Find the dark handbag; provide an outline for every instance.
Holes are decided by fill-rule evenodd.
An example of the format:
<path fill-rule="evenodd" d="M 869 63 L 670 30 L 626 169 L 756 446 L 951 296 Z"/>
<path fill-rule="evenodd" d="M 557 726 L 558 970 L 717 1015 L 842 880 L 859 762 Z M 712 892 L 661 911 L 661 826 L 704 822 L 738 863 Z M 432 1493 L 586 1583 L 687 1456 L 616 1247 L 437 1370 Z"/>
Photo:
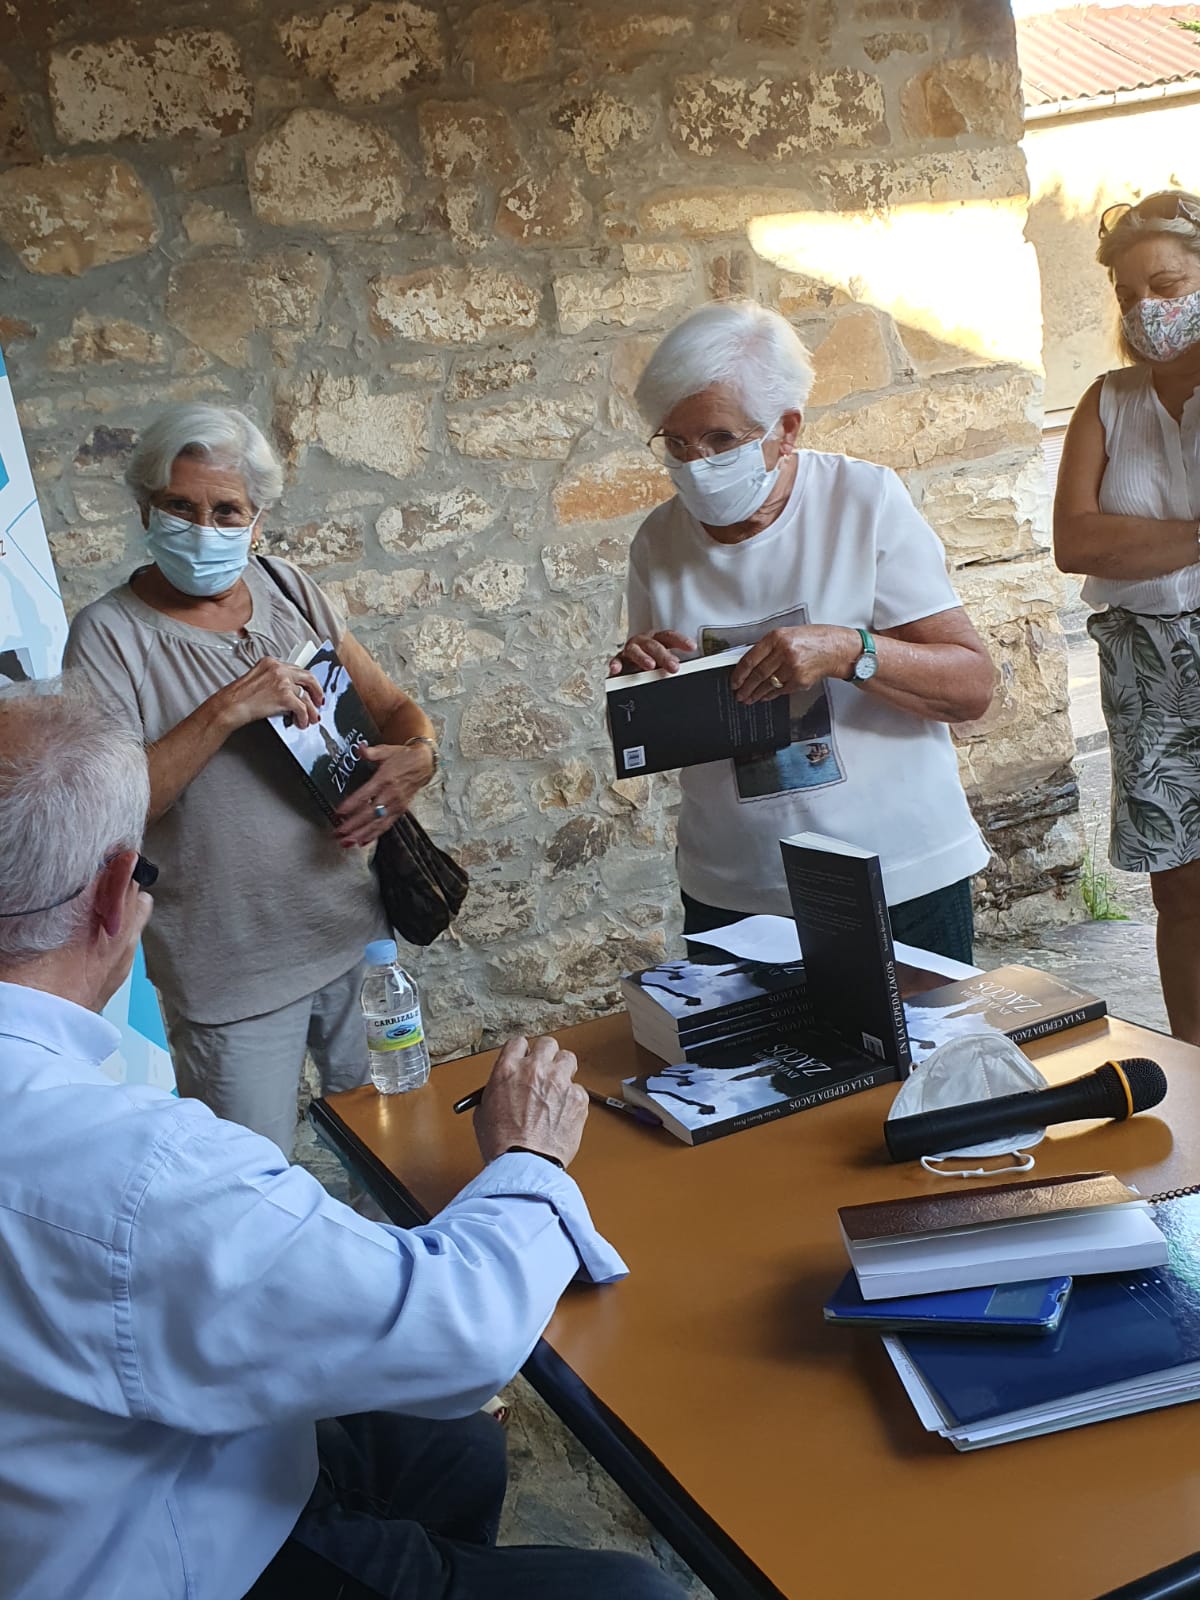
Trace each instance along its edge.
<path fill-rule="evenodd" d="M 423 827 L 408 811 L 403 814 L 379 837 L 371 864 L 377 880 L 384 911 L 393 929 L 409 944 L 428 945 L 444 932 L 463 904 L 470 881 L 464 869 L 430 839 Z M 257 563 L 314 632 L 319 632 L 272 562 L 260 556 Z"/>

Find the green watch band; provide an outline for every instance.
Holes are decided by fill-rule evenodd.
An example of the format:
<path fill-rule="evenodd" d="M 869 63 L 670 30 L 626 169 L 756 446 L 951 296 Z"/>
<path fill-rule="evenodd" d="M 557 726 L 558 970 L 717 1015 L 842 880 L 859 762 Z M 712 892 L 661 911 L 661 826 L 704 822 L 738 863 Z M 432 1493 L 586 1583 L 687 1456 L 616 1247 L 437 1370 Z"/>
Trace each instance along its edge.
<path fill-rule="evenodd" d="M 878 667 L 878 658 L 875 642 L 869 631 L 860 627 L 857 630 L 862 644 L 862 652 L 854 664 L 851 676 L 851 681 L 861 685 L 873 679 Z"/>

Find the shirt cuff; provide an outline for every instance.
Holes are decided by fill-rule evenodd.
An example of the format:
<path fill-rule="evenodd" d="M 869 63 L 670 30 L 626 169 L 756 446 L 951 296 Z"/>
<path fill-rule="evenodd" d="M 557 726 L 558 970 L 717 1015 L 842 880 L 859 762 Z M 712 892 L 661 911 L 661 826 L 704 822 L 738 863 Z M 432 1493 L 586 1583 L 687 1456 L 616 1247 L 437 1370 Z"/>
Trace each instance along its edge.
<path fill-rule="evenodd" d="M 628 1269 L 619 1254 L 596 1230 L 578 1185 L 568 1174 L 534 1154 L 506 1153 L 495 1159 L 459 1193 L 456 1199 L 461 1200 L 477 1196 L 543 1199 L 555 1212 L 579 1259 L 581 1276 L 597 1284 L 614 1282 L 628 1276 Z"/>

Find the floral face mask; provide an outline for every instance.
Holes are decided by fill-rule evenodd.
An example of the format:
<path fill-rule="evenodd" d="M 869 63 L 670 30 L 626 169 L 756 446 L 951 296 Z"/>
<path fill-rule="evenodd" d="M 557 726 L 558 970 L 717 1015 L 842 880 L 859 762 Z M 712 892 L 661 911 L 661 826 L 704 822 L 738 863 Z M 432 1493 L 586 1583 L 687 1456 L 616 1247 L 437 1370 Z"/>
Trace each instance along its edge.
<path fill-rule="evenodd" d="M 1155 362 L 1167 362 L 1177 357 L 1200 341 L 1200 289 L 1179 297 L 1168 299 L 1143 299 L 1122 316 L 1122 328 L 1130 345 L 1149 360 Z"/>

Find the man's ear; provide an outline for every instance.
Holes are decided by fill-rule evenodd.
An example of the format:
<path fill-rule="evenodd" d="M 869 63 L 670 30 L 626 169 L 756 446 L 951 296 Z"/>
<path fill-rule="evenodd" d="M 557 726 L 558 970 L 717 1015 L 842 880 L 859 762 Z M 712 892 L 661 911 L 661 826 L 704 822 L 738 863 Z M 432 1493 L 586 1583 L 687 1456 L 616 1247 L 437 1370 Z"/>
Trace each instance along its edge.
<path fill-rule="evenodd" d="M 785 456 L 794 453 L 797 447 L 799 438 L 803 430 L 803 414 L 798 410 L 788 410 L 783 413 L 781 419 L 782 431 L 781 440 L 782 452 Z"/>
<path fill-rule="evenodd" d="M 137 851 L 127 850 L 112 858 L 99 872 L 92 912 L 110 939 L 119 937 L 131 912 L 130 888 L 133 870 L 137 860 Z"/>

